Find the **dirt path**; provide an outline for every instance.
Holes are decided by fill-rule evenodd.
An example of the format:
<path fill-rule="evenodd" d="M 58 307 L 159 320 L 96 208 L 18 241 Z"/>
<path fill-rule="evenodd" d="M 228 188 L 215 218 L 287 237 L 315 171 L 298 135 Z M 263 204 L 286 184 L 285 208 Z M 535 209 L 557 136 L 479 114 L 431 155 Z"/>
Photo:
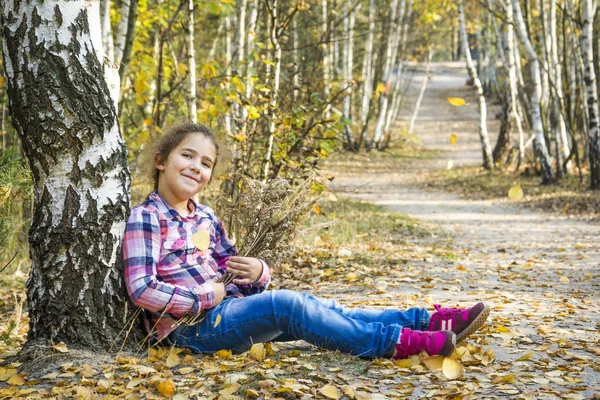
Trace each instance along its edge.
<path fill-rule="evenodd" d="M 496 355 L 494 363 L 485 368 L 476 367 L 466 370 L 465 384 L 476 382 L 479 395 L 492 397 L 527 398 L 589 398 L 600 395 L 599 371 L 600 339 L 600 264 L 599 225 L 565 216 L 540 213 L 523 209 L 507 201 L 474 201 L 462 199 L 452 194 L 425 190 L 421 184 L 426 172 L 448 167 L 450 159 L 454 165 L 481 164 L 481 149 L 477 133 L 477 105 L 472 92 L 464 86 L 466 78 L 463 64 L 433 64 L 429 84 L 415 128 L 421 144 L 427 149 L 439 149 L 441 155 L 432 159 L 403 161 L 392 165 L 373 161 L 366 158 L 332 164 L 336 178 L 331 187 L 338 195 L 383 205 L 391 211 L 409 215 L 432 227 L 432 240 L 439 242 L 451 237 L 446 243 L 451 249 L 447 262 L 426 263 L 423 280 L 415 279 L 408 289 L 442 304 L 470 304 L 483 299 L 492 305 L 492 313 L 488 325 L 474 340 L 491 345 Z M 402 124 L 408 124 L 421 79 L 417 74 L 408 96 Z M 448 96 L 465 98 L 469 104 L 459 108 L 453 107 L 445 100 Z M 456 148 L 448 142 L 451 132 L 459 135 Z M 498 121 L 491 121 L 488 128 L 492 134 L 498 131 Z M 488 116 L 493 118 L 493 107 Z"/>

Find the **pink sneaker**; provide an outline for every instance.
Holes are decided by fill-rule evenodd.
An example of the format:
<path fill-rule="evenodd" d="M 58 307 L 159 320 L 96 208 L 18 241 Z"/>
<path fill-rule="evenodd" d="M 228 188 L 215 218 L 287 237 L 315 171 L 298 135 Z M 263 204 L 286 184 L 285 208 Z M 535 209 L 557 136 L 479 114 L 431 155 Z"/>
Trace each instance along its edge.
<path fill-rule="evenodd" d="M 456 334 L 456 342 L 459 343 L 483 326 L 489 314 L 490 310 L 487 304 L 481 302 L 470 308 L 443 308 L 438 304 L 435 305 L 436 312 L 431 316 L 429 326 L 427 331 L 441 331 L 450 330 Z"/>
<path fill-rule="evenodd" d="M 393 357 L 395 359 L 403 359 L 419 353 L 424 350 L 431 356 L 436 355 L 440 355 L 448 357 L 453 353 L 455 347 L 456 337 L 454 333 L 450 331 L 439 331 L 433 332 L 412 330 L 408 328 L 402 328 L 400 336 Z"/>

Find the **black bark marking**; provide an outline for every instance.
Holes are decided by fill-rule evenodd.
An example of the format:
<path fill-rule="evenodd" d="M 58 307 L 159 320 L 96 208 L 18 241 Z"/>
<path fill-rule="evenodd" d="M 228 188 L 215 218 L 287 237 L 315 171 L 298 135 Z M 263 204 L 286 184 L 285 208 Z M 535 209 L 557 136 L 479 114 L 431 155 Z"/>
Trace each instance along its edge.
<path fill-rule="evenodd" d="M 59 6 L 57 4 L 54 9 L 54 17 L 57 23 L 57 26 L 60 27 L 62 26 L 63 20 L 62 13 Z"/>

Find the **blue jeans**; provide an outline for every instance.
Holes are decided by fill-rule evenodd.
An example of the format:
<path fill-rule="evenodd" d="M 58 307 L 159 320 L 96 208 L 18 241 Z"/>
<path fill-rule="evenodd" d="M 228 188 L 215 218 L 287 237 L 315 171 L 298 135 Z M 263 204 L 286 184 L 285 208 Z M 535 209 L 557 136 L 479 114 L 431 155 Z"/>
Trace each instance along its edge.
<path fill-rule="evenodd" d="M 334 301 L 315 297 L 304 293 L 288 290 L 275 290 L 241 298 L 228 298 L 208 311 L 205 319 L 194 325 L 181 325 L 167 337 L 170 343 L 180 347 L 188 348 L 196 352 L 211 354 L 222 349 L 228 349 L 235 353 L 247 351 L 254 343 L 304 340 L 319 347 L 331 350 L 339 350 L 346 353 L 368 358 L 391 357 L 402 328 L 406 327 L 419 330 L 426 330 L 429 324 L 429 314 L 425 309 L 413 308 L 406 311 L 387 309 L 375 310 L 345 307 Z M 215 322 L 218 315 L 222 316 L 220 323 L 215 327 Z"/>

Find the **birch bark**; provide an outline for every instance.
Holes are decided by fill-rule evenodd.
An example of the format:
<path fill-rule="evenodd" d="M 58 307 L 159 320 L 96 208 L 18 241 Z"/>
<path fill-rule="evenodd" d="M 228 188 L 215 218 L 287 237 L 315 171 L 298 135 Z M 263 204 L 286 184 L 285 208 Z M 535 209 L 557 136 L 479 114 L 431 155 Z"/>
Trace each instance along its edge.
<path fill-rule="evenodd" d="M 590 0 L 582 0 L 583 21 L 582 34 L 582 49 L 585 68 L 584 75 L 586 90 L 587 103 L 589 120 L 588 121 L 588 154 L 590 170 L 590 188 L 596 190 L 600 189 L 600 140 L 599 129 L 600 121 L 598 105 L 598 95 L 594 68 L 593 49 L 593 20 L 597 5 Z"/>
<path fill-rule="evenodd" d="M 194 28 L 194 0 L 188 0 L 188 28 L 187 37 L 188 55 L 187 53 L 188 61 L 188 119 L 194 123 L 198 122 L 197 121 L 196 90 L 196 66 L 195 51 Z"/>
<path fill-rule="evenodd" d="M 54 1 L 33 0 L 26 2 L 3 2 L 3 52 L 12 121 L 21 138 L 34 180 L 34 212 L 29 235 L 32 266 L 27 286 L 30 323 L 29 342 L 50 340 L 97 349 L 104 349 L 117 338 L 126 321 L 128 304 L 122 273 L 121 243 L 129 208 L 129 192 L 130 178 L 125 145 L 120 133 L 114 101 L 103 77 L 103 66 L 97 53 L 103 54 L 98 1 Z"/>
<path fill-rule="evenodd" d="M 554 182 L 555 176 L 551 163 L 551 160 L 547 149 L 541 117 L 541 109 L 540 100 L 542 92 L 541 74 L 540 76 L 538 57 L 527 33 L 520 6 L 519 0 L 512 0 L 512 4 L 517 34 L 523 44 L 529 59 L 531 65 L 530 69 L 534 88 L 531 95 L 531 114 L 535 138 L 535 152 L 541 166 L 542 178 L 542 182 L 546 184 Z"/>
<path fill-rule="evenodd" d="M 459 26 L 461 38 L 469 74 L 474 83 L 478 95 L 479 119 L 479 135 L 482 148 L 483 158 L 483 164 L 484 168 L 490 170 L 494 167 L 491 147 L 487 130 L 487 108 L 482 86 L 475 67 L 472 60 L 469 47 L 462 0 L 459 0 L 458 4 L 459 12 Z"/>

